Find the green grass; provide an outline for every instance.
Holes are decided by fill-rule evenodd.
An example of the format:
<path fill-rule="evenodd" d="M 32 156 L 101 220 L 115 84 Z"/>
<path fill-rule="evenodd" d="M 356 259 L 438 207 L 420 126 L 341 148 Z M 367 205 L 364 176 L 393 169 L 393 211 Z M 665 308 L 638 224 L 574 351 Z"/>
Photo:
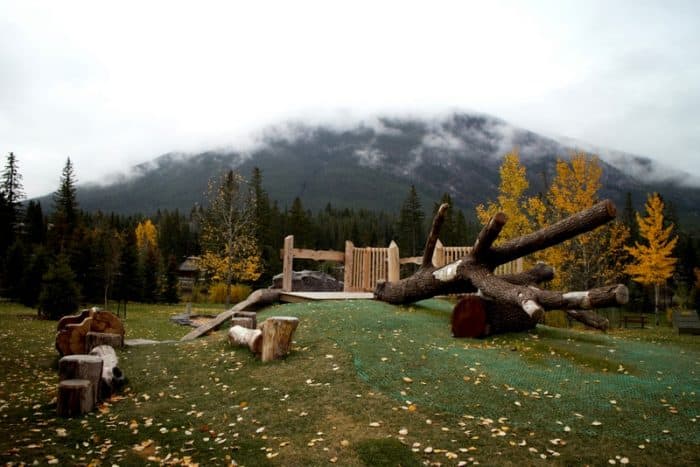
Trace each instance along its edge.
<path fill-rule="evenodd" d="M 247 349 L 230 347 L 223 330 L 194 341 L 132 347 L 119 351 L 120 365 L 129 380 L 124 392 L 82 418 L 64 419 L 56 416 L 57 354 L 53 347 L 56 322 L 37 320 L 35 311 L 14 304 L 0 303 L 0 463 L 139 465 L 149 464 L 250 465 L 415 465 L 430 464 L 533 465 L 551 462 L 563 465 L 608 465 L 609 460 L 637 465 L 697 465 L 700 461 L 700 401 L 700 337 L 675 335 L 669 327 L 598 332 L 540 326 L 531 333 L 510 334 L 484 340 L 454 339 L 449 336 L 449 304 L 432 299 L 410 307 L 396 307 L 374 302 L 327 302 L 274 306 L 261 312 L 259 319 L 278 314 L 300 317 L 293 350 L 287 359 L 262 365 Z M 128 338 L 176 340 L 191 330 L 168 320 L 185 306 L 130 305 L 125 323 Z M 194 307 L 194 313 L 215 314 L 223 308 Z"/>

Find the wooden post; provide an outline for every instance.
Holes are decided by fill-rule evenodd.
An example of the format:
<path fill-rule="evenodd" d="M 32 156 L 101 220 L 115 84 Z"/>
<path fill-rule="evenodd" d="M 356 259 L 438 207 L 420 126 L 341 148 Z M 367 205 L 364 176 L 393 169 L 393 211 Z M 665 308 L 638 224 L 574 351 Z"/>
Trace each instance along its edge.
<path fill-rule="evenodd" d="M 294 239 L 293 235 L 288 235 L 284 240 L 283 267 L 283 273 L 282 290 L 286 292 L 292 292 L 293 257 Z"/>
<path fill-rule="evenodd" d="M 437 267 L 441 267 L 447 264 L 445 260 L 445 250 L 442 242 L 438 239 L 434 250 L 432 260 L 433 266 Z"/>
<path fill-rule="evenodd" d="M 353 287 L 352 288 L 353 259 L 353 255 L 354 245 L 352 241 L 346 241 L 345 244 L 344 276 L 344 287 L 343 289 L 345 292 L 352 291 Z"/>
<path fill-rule="evenodd" d="M 99 398 L 99 384 L 102 376 L 103 364 L 103 359 L 97 356 L 89 355 L 76 354 L 63 357 L 59 361 L 59 381 L 76 379 L 83 380 L 88 380 L 91 384 L 92 396 L 91 394 L 92 406 L 96 405 Z"/>
<path fill-rule="evenodd" d="M 388 282 L 398 282 L 400 279 L 400 262 L 399 249 L 397 244 L 392 240 L 389 246 L 388 251 L 388 255 L 387 259 L 388 263 L 388 276 L 387 278 Z"/>
<path fill-rule="evenodd" d="M 94 406 L 93 399 L 93 389 L 91 381 L 84 379 L 68 379 L 59 382 L 57 402 L 57 412 L 59 416 L 69 417 L 75 415 L 81 415 L 92 410 Z"/>
<path fill-rule="evenodd" d="M 371 286 L 370 281 L 371 255 L 369 248 L 363 248 L 363 259 L 362 282 L 362 291 L 369 291 Z"/>
<path fill-rule="evenodd" d="M 293 334 L 299 323 L 299 319 L 295 317 L 270 317 L 261 324 L 262 338 L 262 349 L 261 360 L 265 362 L 284 357 L 289 353 Z"/>

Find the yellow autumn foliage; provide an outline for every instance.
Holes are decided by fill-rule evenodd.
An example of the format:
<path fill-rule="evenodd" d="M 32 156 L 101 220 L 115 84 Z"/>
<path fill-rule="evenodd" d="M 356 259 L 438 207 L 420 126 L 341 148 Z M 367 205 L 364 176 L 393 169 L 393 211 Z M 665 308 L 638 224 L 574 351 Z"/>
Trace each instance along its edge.
<path fill-rule="evenodd" d="M 507 217 L 507 222 L 499 236 L 499 243 L 531 232 L 534 226 L 533 217 L 530 213 L 534 213 L 535 218 L 544 215 L 544 205 L 539 198 L 526 196 L 526 192 L 529 187 L 529 183 L 526 177 L 526 169 L 520 162 L 518 149 L 516 148 L 504 156 L 503 161 L 499 170 L 500 176 L 499 190 L 496 202 L 489 202 L 485 207 L 482 203 L 476 207 L 478 220 L 485 226 L 493 216 L 499 212 L 503 212 Z"/>
<path fill-rule="evenodd" d="M 623 223 L 615 221 L 540 252 L 536 255 L 537 259 L 545 262 L 554 268 L 556 273 L 551 287 L 562 289 L 584 289 L 622 281 L 628 256 L 625 250 L 625 244 L 629 237 L 629 230 Z M 572 153 L 569 162 L 561 159 L 557 160 L 555 176 L 547 194 L 547 205 L 542 213 L 542 207 L 537 206 L 531 211 L 531 215 L 538 220 L 540 227 L 553 223 L 590 207 L 599 202 L 598 194 L 601 184 L 602 169 L 597 157 L 580 152 Z"/>
<path fill-rule="evenodd" d="M 238 261 L 231 262 L 232 257 L 228 255 L 222 256 L 212 252 L 206 252 L 201 256 L 200 263 L 200 267 L 204 270 L 207 277 L 213 281 L 225 281 L 229 271 L 229 265 L 231 265 L 231 279 L 235 281 L 250 282 L 257 280 L 261 274 L 261 260 L 259 255 L 250 255 L 245 257 Z"/>
<path fill-rule="evenodd" d="M 139 251 L 143 251 L 157 248 L 157 229 L 150 219 L 146 219 L 145 221 L 138 223 L 135 231 L 137 247 Z"/>
<path fill-rule="evenodd" d="M 664 218 L 663 213 L 664 205 L 659 195 L 655 193 L 649 196 L 646 203 L 646 217 L 641 217 L 638 212 L 636 217 L 639 228 L 640 236 L 646 244 L 636 242 L 635 246 L 625 248 L 634 258 L 634 263 L 627 266 L 626 272 L 631 275 L 633 280 L 644 285 L 662 285 L 673 273 L 677 259 L 672 254 L 679 237 L 672 236 L 673 224 L 664 228 Z"/>

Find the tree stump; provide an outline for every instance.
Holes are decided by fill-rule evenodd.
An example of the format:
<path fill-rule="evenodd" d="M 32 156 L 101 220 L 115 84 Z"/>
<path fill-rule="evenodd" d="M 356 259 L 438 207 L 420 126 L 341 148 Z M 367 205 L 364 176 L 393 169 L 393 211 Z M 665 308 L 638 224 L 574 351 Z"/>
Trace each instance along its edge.
<path fill-rule="evenodd" d="M 119 343 L 117 344 L 116 338 L 107 344 L 116 347 L 123 347 L 123 339 L 125 332 L 123 325 L 118 317 L 109 311 L 93 309 L 83 310 L 80 314 L 61 318 L 58 323 L 55 346 L 61 356 L 76 354 L 85 354 L 91 349 L 87 346 L 86 337 L 88 333 L 93 332 L 116 335 L 119 336 Z M 100 342 L 98 345 L 107 342 Z"/>
<path fill-rule="evenodd" d="M 233 316 L 236 317 L 246 318 L 250 318 L 252 322 L 252 326 L 251 329 L 256 329 L 257 327 L 257 312 L 253 311 L 236 311 Z"/>
<path fill-rule="evenodd" d="M 252 319 L 247 317 L 239 317 L 235 316 L 231 318 L 231 322 L 232 326 L 240 326 L 249 329 L 255 329 L 256 326 L 254 324 Z"/>
<path fill-rule="evenodd" d="M 261 358 L 263 362 L 281 358 L 287 355 L 290 349 L 293 334 L 299 323 L 298 317 L 270 317 L 261 324 L 262 338 L 262 351 Z"/>
<path fill-rule="evenodd" d="M 453 309 L 451 320 L 452 333 L 453 337 L 467 337 L 471 338 L 483 336 L 486 331 L 486 313 L 485 308 L 481 299 L 474 295 L 467 295 L 458 302 Z"/>
<path fill-rule="evenodd" d="M 57 412 L 59 416 L 69 417 L 76 415 L 81 415 L 91 411 L 94 406 L 94 393 L 93 386 L 90 380 L 84 379 L 67 379 L 59 382 L 57 404 Z"/>
<path fill-rule="evenodd" d="M 262 331 L 258 329 L 251 329 L 238 325 L 234 325 L 229 330 L 228 334 L 229 342 L 233 345 L 246 345 L 255 355 L 260 354 L 262 347 Z"/>
<path fill-rule="evenodd" d="M 115 348 L 119 348 L 123 347 L 123 335 L 98 332 L 91 332 L 86 333 L 86 342 L 85 349 L 88 354 L 92 349 L 101 345 L 106 345 Z"/>
<path fill-rule="evenodd" d="M 81 379 L 88 380 L 91 384 L 91 396 L 92 406 L 96 405 L 99 398 L 99 385 L 102 374 L 103 364 L 102 358 L 92 355 L 83 355 L 77 354 L 63 357 L 59 361 L 59 381 Z"/>

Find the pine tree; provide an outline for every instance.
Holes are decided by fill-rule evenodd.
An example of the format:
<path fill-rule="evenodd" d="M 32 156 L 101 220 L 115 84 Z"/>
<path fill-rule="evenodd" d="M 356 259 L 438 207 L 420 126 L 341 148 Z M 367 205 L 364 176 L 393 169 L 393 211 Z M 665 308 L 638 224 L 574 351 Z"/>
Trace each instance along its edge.
<path fill-rule="evenodd" d="M 61 216 L 63 221 L 71 228 L 75 226 L 78 216 L 78 207 L 76 186 L 77 181 L 75 178 L 73 165 L 69 157 L 67 160 L 62 172 L 59 188 L 54 195 L 54 209 L 57 214 Z"/>
<path fill-rule="evenodd" d="M 25 211 L 24 222 L 25 227 L 24 232 L 24 237 L 28 243 L 36 245 L 45 243 L 46 239 L 46 228 L 41 203 L 37 201 L 30 200 Z"/>
<path fill-rule="evenodd" d="M 54 206 L 54 212 L 52 220 L 53 226 L 50 237 L 53 247 L 56 252 L 66 251 L 71 249 L 72 235 L 78 224 L 79 217 L 78 212 L 77 194 L 75 185 L 76 183 L 73 166 L 70 158 L 68 158 L 63 169 L 58 190 L 54 194 L 53 198 Z"/>
<path fill-rule="evenodd" d="M 664 214 L 664 205 L 659 195 L 656 193 L 649 195 L 646 204 L 646 216 L 642 217 L 638 214 L 636 216 L 641 238 L 645 243 L 636 242 L 634 247 L 625 247 L 635 260 L 626 268 L 626 272 L 631 275 L 633 280 L 641 284 L 654 286 L 656 324 L 659 324 L 658 308 L 659 296 L 659 288 L 672 276 L 677 259 L 673 255 L 673 251 L 678 240 L 678 236 L 673 236 L 674 224 L 665 225 Z"/>
<path fill-rule="evenodd" d="M 11 207 L 13 211 L 15 221 L 18 222 L 21 217 L 21 202 L 25 197 L 22 182 L 22 176 L 19 171 L 17 159 L 12 151 L 8 155 L 3 173 L 0 188 L 4 196 L 6 201 Z"/>
<path fill-rule="evenodd" d="M 38 302 L 38 311 L 40 316 L 49 319 L 57 320 L 63 316 L 74 313 L 78 310 L 80 293 L 79 288 L 67 257 L 65 254 L 59 254 L 54 262 L 52 262 L 42 279 L 42 287 Z"/>
<path fill-rule="evenodd" d="M 425 215 L 423 211 L 419 197 L 414 185 L 411 185 L 409 193 L 402 206 L 400 213 L 398 232 L 399 232 L 399 247 L 410 256 L 417 256 L 422 250 L 425 240 L 424 236 L 425 234 L 424 223 Z"/>
<path fill-rule="evenodd" d="M 174 304 L 179 302 L 178 289 L 178 278 L 177 273 L 178 267 L 178 263 L 174 255 L 170 254 L 168 258 L 166 268 L 165 281 L 162 300 L 166 303 Z"/>

